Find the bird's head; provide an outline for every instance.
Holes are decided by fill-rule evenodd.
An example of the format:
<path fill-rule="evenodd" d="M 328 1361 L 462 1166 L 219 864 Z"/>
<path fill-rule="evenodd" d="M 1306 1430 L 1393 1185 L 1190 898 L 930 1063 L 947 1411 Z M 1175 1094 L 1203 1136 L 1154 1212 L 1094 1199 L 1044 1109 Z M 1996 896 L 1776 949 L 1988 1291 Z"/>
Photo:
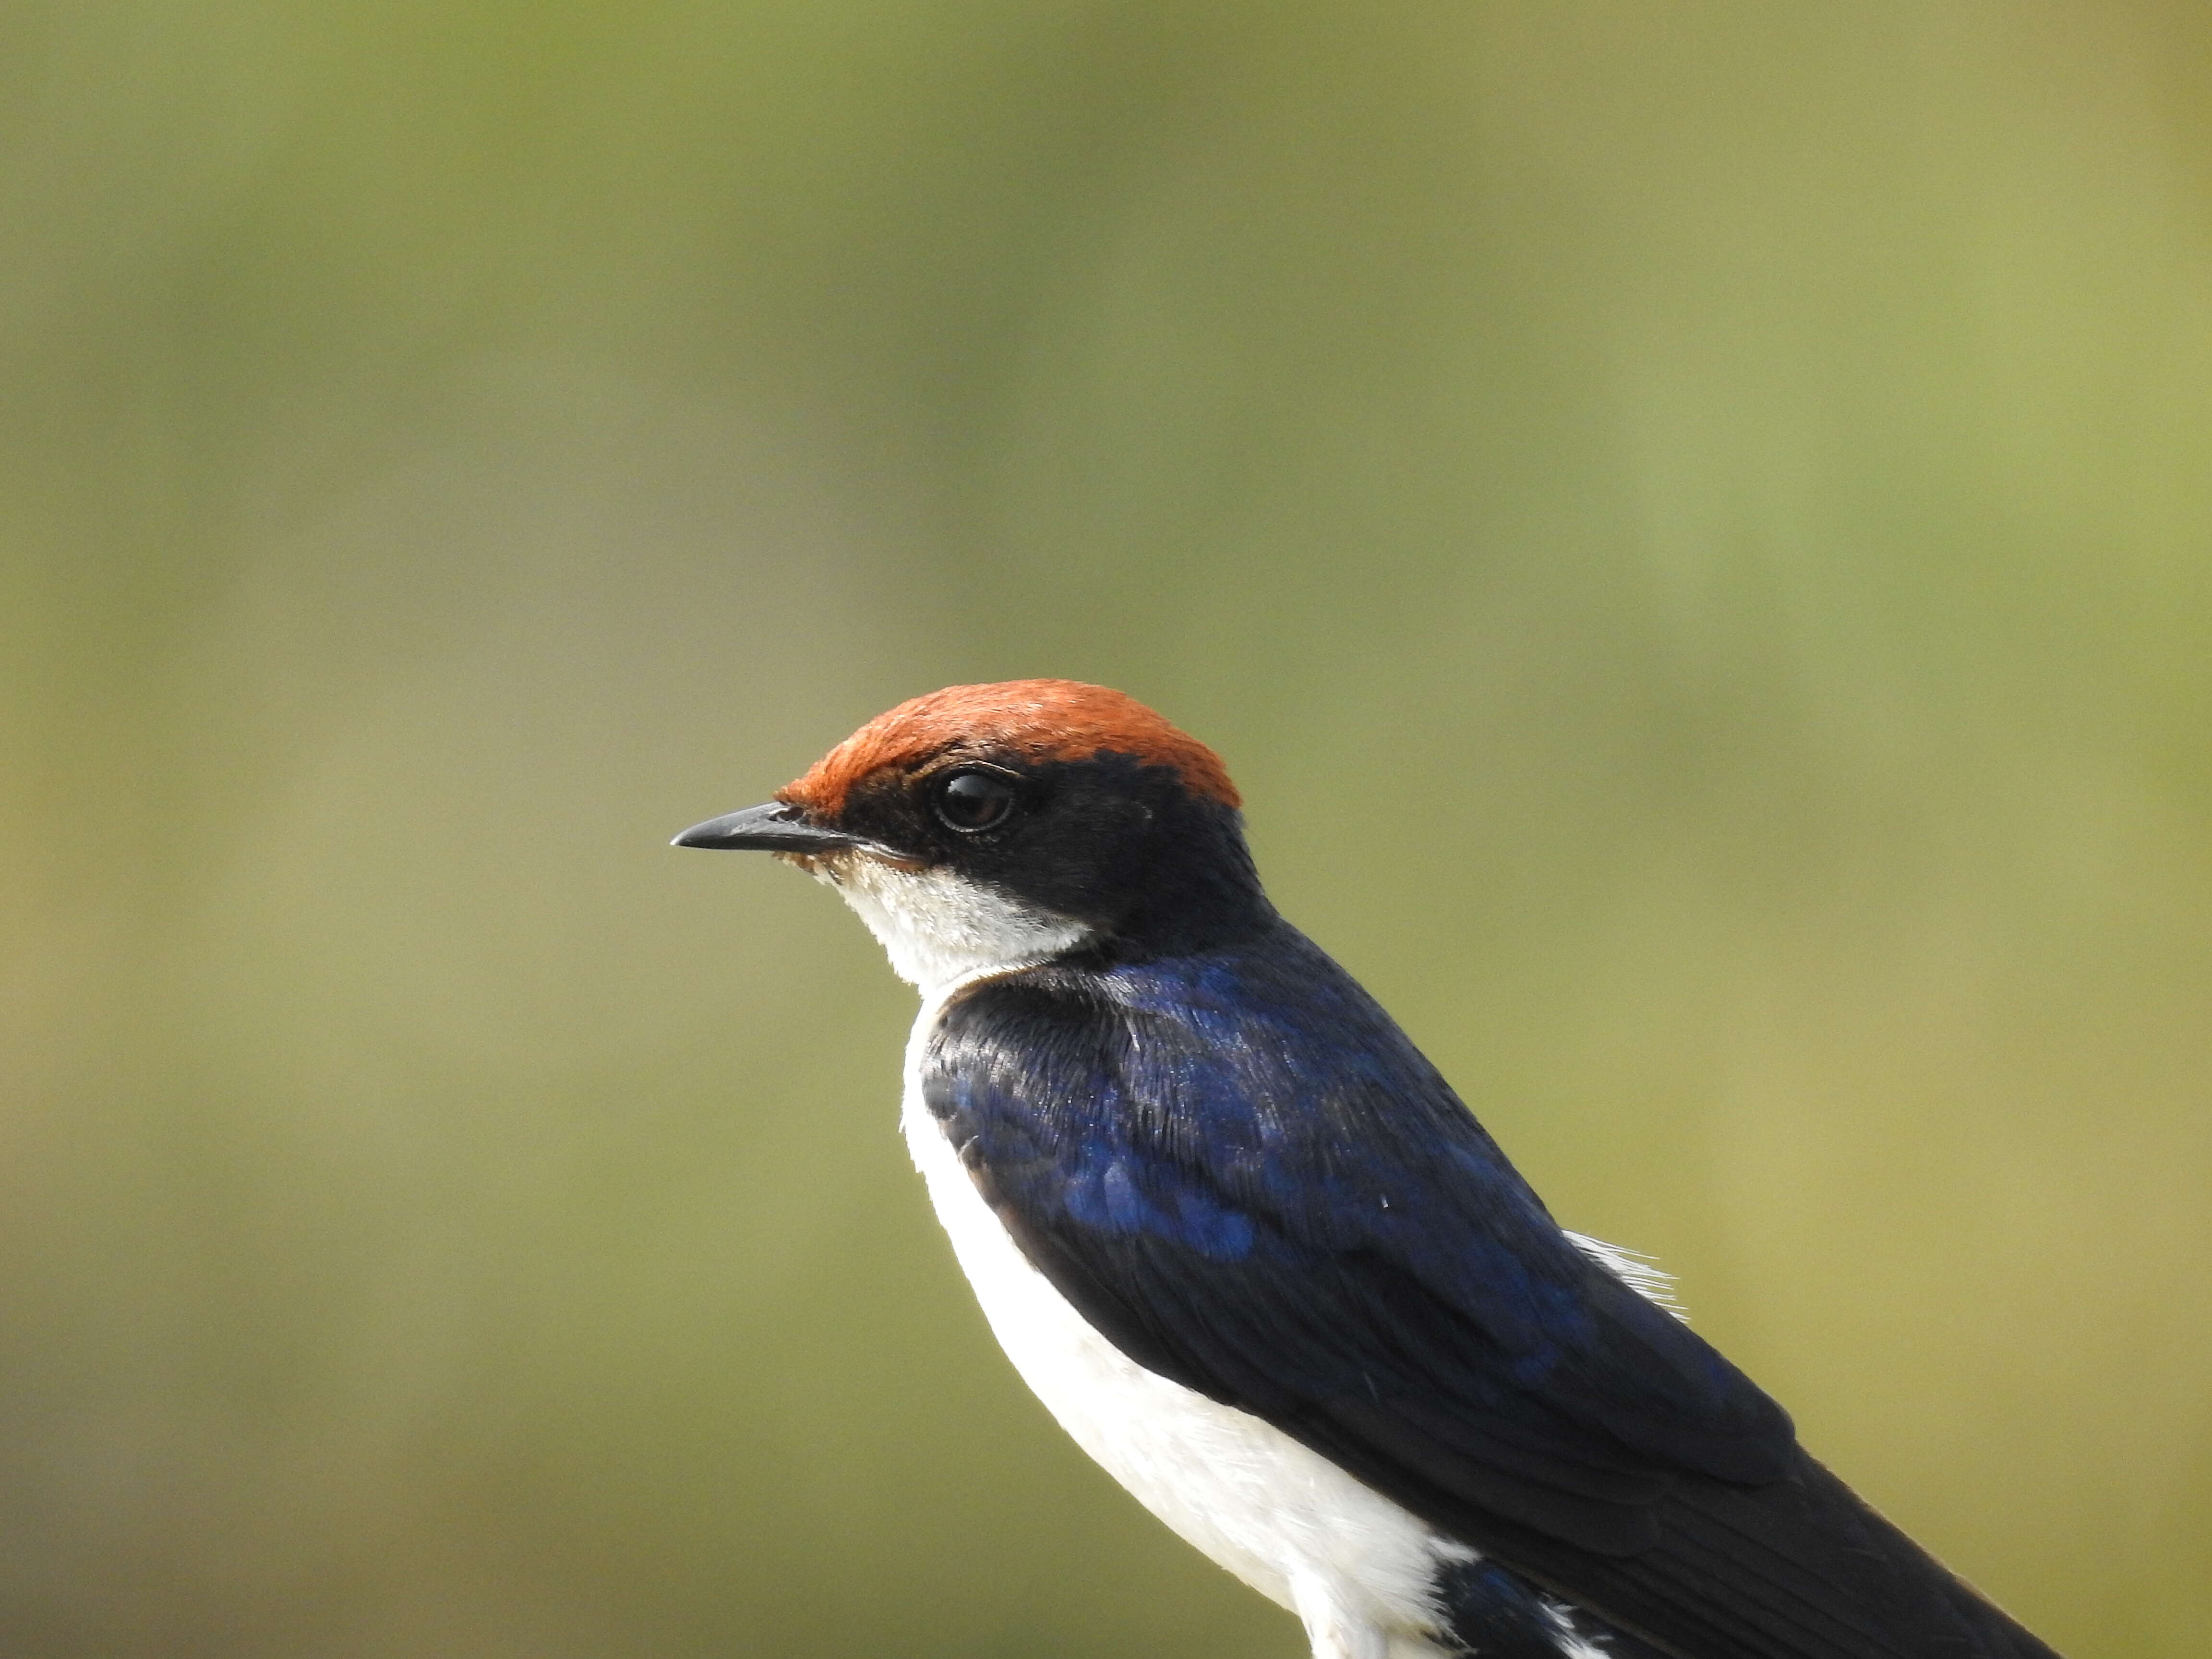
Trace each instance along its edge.
<path fill-rule="evenodd" d="M 1217 756 L 1146 706 L 1115 690 L 1064 680 L 1032 680 L 950 688 L 908 701 L 866 724 L 766 804 L 701 823 L 676 838 L 676 846 L 772 851 L 836 886 L 878 935 L 900 975 L 929 990 L 970 975 L 1091 949 L 1132 955 L 1205 948 L 1237 938 L 1272 918 L 1243 842 L 1237 794 Z"/>

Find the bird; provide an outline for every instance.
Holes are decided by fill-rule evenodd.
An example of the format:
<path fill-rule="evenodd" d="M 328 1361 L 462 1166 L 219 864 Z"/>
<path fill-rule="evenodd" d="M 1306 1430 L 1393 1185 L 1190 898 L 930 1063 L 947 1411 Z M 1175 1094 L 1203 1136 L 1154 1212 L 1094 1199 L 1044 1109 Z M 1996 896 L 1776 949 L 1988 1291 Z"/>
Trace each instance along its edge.
<path fill-rule="evenodd" d="M 1275 911 L 1246 844 L 1240 797 L 1217 754 L 1128 695 L 1077 681 L 1035 679 L 951 687 L 907 701 L 863 726 L 766 803 L 694 825 L 674 845 L 773 853 L 837 890 L 922 997 L 904 1060 L 902 1130 L 956 1255 L 1006 1357 L 1078 1445 L 1187 1542 L 1301 1620 L 1315 1659 L 2057 1659 L 2048 1648 L 1881 1516 L 1801 1447 L 1789 1414 L 1689 1327 L 1638 1258 L 1561 1227 L 1441 1074 L 1352 976 Z"/>

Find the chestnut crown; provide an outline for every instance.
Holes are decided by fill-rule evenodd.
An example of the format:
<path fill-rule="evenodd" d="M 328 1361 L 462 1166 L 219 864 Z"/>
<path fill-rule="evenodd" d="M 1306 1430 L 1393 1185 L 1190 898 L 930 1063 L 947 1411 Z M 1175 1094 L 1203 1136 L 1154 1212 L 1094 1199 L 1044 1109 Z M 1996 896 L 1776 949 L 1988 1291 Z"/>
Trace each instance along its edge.
<path fill-rule="evenodd" d="M 1066 680 L 1028 680 L 945 689 L 907 702 L 868 722 L 776 795 L 775 805 L 713 821 L 680 836 L 679 844 L 758 848 L 794 855 L 835 882 L 848 860 L 866 860 L 972 885 L 1023 908 L 1079 925 L 1091 947 L 1112 954 L 1152 954 L 1224 942 L 1273 921 L 1243 838 L 1238 796 L 1217 755 L 1148 708 L 1119 691 Z"/>

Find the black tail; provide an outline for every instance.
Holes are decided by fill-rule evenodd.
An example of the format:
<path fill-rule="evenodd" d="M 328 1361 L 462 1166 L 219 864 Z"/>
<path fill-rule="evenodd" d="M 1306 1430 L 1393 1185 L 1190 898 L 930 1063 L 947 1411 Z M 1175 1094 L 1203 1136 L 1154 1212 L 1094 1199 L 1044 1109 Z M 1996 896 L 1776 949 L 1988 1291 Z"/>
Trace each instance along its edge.
<path fill-rule="evenodd" d="M 1950 1572 L 1813 1459 L 1802 1454 L 1784 1480 L 1753 1488 L 1702 1480 L 1684 1480 L 1657 1505 L 1662 1542 L 1633 1556 L 1602 1559 L 1530 1533 L 1468 1540 L 1590 1614 L 1672 1659 L 2059 1659 L 2056 1652 Z M 1643 1659 L 1642 1649 L 1600 1642 L 1620 1659 Z"/>

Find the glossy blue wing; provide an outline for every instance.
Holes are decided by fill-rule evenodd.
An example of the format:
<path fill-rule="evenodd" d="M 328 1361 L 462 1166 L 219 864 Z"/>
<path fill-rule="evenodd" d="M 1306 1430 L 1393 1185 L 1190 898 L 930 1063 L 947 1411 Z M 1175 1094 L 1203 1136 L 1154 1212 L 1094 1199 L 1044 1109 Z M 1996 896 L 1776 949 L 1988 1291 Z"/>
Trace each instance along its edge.
<path fill-rule="evenodd" d="M 949 1009 L 928 1054 L 925 1092 L 997 1210 L 1038 1267 L 1132 1357 L 1204 1393 L 1268 1417 L 1388 1488 L 1414 1483 L 1593 1551 L 1632 1552 L 1652 1541 L 1650 1505 L 1680 1472 L 1753 1482 L 1778 1475 L 1793 1443 L 1787 1417 L 1699 1339 L 1594 1263 L 1568 1240 L 1444 1083 L 1354 981 L 1287 929 L 1273 950 L 1071 973 L 1042 969 L 978 987 Z"/>
<path fill-rule="evenodd" d="M 1286 927 L 1240 954 L 1042 968 L 979 984 L 949 1006 L 924 1056 L 923 1093 L 987 1198 L 1031 1262 L 1103 1333 L 1140 1364 L 1273 1423 L 1437 1526 L 1612 1623 L 1692 1659 L 2053 1659 L 2049 1650 L 1963 1585 L 1798 1449 L 1787 1415 L 1692 1331 L 1619 1281 L 1569 1241 L 1436 1073 L 1349 976 Z"/>

